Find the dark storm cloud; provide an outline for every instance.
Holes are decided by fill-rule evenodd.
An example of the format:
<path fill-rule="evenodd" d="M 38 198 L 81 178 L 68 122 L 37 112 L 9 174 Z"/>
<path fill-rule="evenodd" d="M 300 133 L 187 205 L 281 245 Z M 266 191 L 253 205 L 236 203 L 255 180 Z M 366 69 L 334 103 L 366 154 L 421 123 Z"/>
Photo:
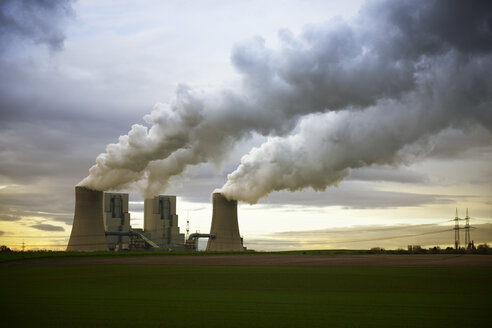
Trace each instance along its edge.
<path fill-rule="evenodd" d="M 25 62 L 21 59 L 11 62 L 3 61 L 0 57 L 0 70 L 2 74 L 0 81 L 0 184 L 2 175 L 15 182 L 27 183 L 33 179 L 51 176 L 73 176 L 80 180 L 87 170 L 96 155 L 103 149 L 105 144 L 117 140 L 118 136 L 126 131 L 130 122 L 140 116 L 138 108 L 123 104 L 119 106 L 109 103 L 113 95 L 106 94 L 95 85 L 89 91 L 84 83 L 60 75 L 60 68 L 52 68 L 46 73 L 40 68 L 43 64 L 29 61 Z"/>
<path fill-rule="evenodd" d="M 63 28 L 63 24 L 66 19 L 74 14 L 71 6 L 73 1 L 71 0 L 2 0 L 0 3 L 0 40 L 1 50 L 5 50 L 12 42 L 16 42 L 19 39 L 32 41 L 37 44 L 46 44 L 53 50 L 58 50 L 62 48 L 65 37 Z"/>
<path fill-rule="evenodd" d="M 30 227 L 40 230 L 45 231 L 64 231 L 66 230 L 62 227 L 49 224 L 36 224 L 34 225 L 30 225 Z"/>
<path fill-rule="evenodd" d="M 8 139 L 2 135 L 0 148 L 14 148 L 14 144 L 37 149 L 39 153 L 46 148 L 46 159 L 53 147 L 70 147 L 84 151 L 98 142 L 96 154 L 108 142 L 116 139 L 119 134 L 125 132 L 130 122 L 142 115 L 130 111 L 136 111 L 135 104 L 129 105 L 124 100 L 119 103 L 111 100 L 117 97 L 113 94 L 109 94 L 107 89 L 101 87 L 100 81 L 90 83 L 71 74 L 73 66 L 60 65 L 57 56 L 62 56 L 61 52 L 56 52 L 49 58 L 44 57 L 40 50 L 45 43 L 51 50 L 62 50 L 67 23 L 76 16 L 72 8 L 73 0 L 6 0 L 0 2 L 0 42 L 2 49 L 7 49 L 8 53 L 0 53 L 0 70 L 2 74 L 0 81 L 0 127 L 2 132 L 9 132 Z M 88 60 L 74 70 L 86 71 Z M 33 44 L 22 47 L 26 40 Z M 38 158 L 33 157 L 32 162 L 39 162 Z M 60 169 L 68 167 L 61 164 Z M 110 80 L 116 78 L 105 76 Z M 113 113 L 118 112 L 117 118 Z M 60 151 L 66 154 L 67 150 Z"/>
<path fill-rule="evenodd" d="M 440 159 L 475 158 L 479 158 L 489 152 L 490 153 L 491 149 L 490 140 L 492 140 L 492 131 L 479 126 L 471 126 L 462 130 L 454 129 L 446 129 L 434 137 L 431 141 L 432 149 L 428 156 Z"/>
<path fill-rule="evenodd" d="M 116 118 L 112 112 L 114 108 L 99 99 L 108 99 L 108 95 L 101 91 L 93 94 L 92 90 L 99 90 L 97 86 L 88 87 L 82 82 L 68 77 L 65 68 L 59 66 L 56 56 L 60 56 L 65 38 L 65 25 L 74 15 L 71 1 L 0 1 L 0 70 L 2 74 L 0 81 L 0 185 L 17 185 L 2 190 L 0 201 L 1 212 L 12 217 L 35 216 L 68 223 L 72 221 L 73 201 L 73 187 L 83 175 L 95 155 L 101 151 L 106 143 L 116 139 L 118 135 L 125 131 L 129 121 L 140 115 L 118 114 Z M 42 51 L 45 44 L 52 52 L 48 62 Z M 118 109 L 129 107 L 123 104 Z"/>
<path fill-rule="evenodd" d="M 0 67 L 2 74 L 0 81 L 0 128 L 9 127 L 13 123 L 21 122 L 40 125 L 40 128 L 49 128 L 53 125 L 58 125 L 62 127 L 66 125 L 76 126 L 80 129 L 88 130 L 92 127 L 98 127 L 92 131 L 84 131 L 88 137 L 97 132 L 100 136 L 117 138 L 119 134 L 126 131 L 131 121 L 140 118 L 141 114 L 144 109 L 132 102 L 132 97 L 125 98 L 121 89 L 105 88 L 106 81 L 89 81 L 71 76 L 67 71 L 67 67 L 60 67 L 53 63 L 48 64 L 36 56 L 36 47 L 29 51 L 33 53 L 33 59 L 25 59 L 19 54 L 18 58 L 7 60 L 0 58 Z M 105 75 L 104 79 L 111 80 L 116 77 Z M 115 101 L 118 97 L 119 101 Z"/>
<path fill-rule="evenodd" d="M 455 49 L 465 53 L 488 52 L 492 49 L 492 3 L 487 0 L 473 0 L 469 1 L 453 0 L 430 0 L 417 3 L 411 0 L 395 1 L 377 1 L 369 1 L 363 10 L 367 11 L 369 17 L 380 17 L 382 22 L 386 22 L 398 30 L 389 31 L 389 36 L 393 35 L 398 39 L 403 36 L 405 42 L 398 42 L 398 46 L 403 47 L 397 52 L 410 56 L 418 56 L 422 54 L 431 54 L 451 49 Z M 378 20 L 371 23 L 378 24 Z"/>
<path fill-rule="evenodd" d="M 491 5 L 486 1 L 369 1 L 351 22 L 336 17 L 323 24 L 309 26 L 297 37 L 287 30 L 279 32 L 280 49 L 270 49 L 260 36 L 234 46 L 231 61 L 243 80 L 240 88 L 206 92 L 181 85 L 171 101 L 158 105 L 144 119 L 150 127 L 137 124 L 115 144 L 108 145 L 105 153 L 99 155 L 87 178 L 80 184 L 99 190 L 137 188 L 148 196 L 158 193 L 169 187 L 170 177 L 182 174 L 188 166 L 207 162 L 218 163 L 223 161 L 236 143 L 256 133 L 272 137 L 242 158 L 240 166 L 230 175 L 222 190 L 228 197 L 253 203 L 273 191 L 284 190 L 296 191 L 310 187 L 319 191 L 338 184 L 354 169 L 380 165 L 399 166 L 429 154 L 432 137 L 451 127 L 460 130 L 476 126 L 491 130 L 492 80 L 488 71 L 492 64 L 490 40 Z"/>
<path fill-rule="evenodd" d="M 69 224 L 73 220 L 74 196 L 73 184 L 54 179 L 41 181 L 38 186 L 34 183 L 29 185 L 27 192 L 19 193 L 15 188 L 9 193 L 10 186 L 2 190 L 0 196 L 0 211 L 3 216 L 12 217 L 40 217 L 54 221 L 63 222 Z M 22 223 L 22 220 L 17 221 Z"/>
<path fill-rule="evenodd" d="M 93 157 L 104 145 L 104 139 L 108 138 L 108 131 L 116 132 L 113 127 L 109 127 L 102 122 L 95 122 L 91 124 L 81 124 L 76 121 L 66 121 L 54 120 L 50 122 L 11 122 L 0 130 L 0 184 L 2 180 L 2 176 L 6 178 L 12 183 L 31 183 L 35 180 L 45 177 L 67 178 L 72 177 L 76 180 L 85 172 Z M 81 135 L 85 136 L 82 140 Z"/>
<path fill-rule="evenodd" d="M 32 99 L 28 97 L 22 97 L 16 100 L 15 115 L 0 121 L 0 185 L 7 185 L 0 192 L 0 213 L 14 217 L 40 217 L 53 221 L 57 221 L 71 224 L 73 217 L 73 187 L 83 176 L 94 155 L 98 153 L 103 146 L 105 137 L 112 139 L 117 131 L 113 124 L 79 117 L 71 119 L 48 114 L 43 118 L 44 107 L 33 107 Z M 0 106 L 4 105 L 4 100 L 15 98 L 15 92 L 7 93 L 8 97 L 0 99 Z M 13 89 L 20 88 L 14 77 L 9 87 Z M 30 111 L 37 111 L 36 115 L 31 115 Z M 13 108 L 6 108 L 5 112 L 9 112 Z M 45 105 L 52 110 L 54 106 Z M 59 107 L 60 111 L 66 110 Z"/>
<path fill-rule="evenodd" d="M 0 221 L 17 221 L 21 220 L 21 218 L 17 216 L 10 215 L 0 214 Z"/>

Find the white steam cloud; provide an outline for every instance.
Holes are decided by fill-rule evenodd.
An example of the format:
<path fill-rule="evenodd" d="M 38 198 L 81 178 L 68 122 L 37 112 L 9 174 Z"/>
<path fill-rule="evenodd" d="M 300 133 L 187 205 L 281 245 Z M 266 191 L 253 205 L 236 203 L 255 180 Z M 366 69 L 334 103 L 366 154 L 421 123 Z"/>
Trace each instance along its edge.
<path fill-rule="evenodd" d="M 370 165 L 387 164 L 397 166 L 429 151 L 429 138 L 448 128 L 465 129 L 478 124 L 492 131 L 492 3 L 485 1 L 369 1 L 351 23 L 336 17 L 324 24 L 307 27 L 298 38 L 286 30 L 278 32 L 282 47 L 276 50 L 267 48 L 259 36 L 235 47 L 231 60 L 244 81 L 240 90 L 222 90 L 208 93 L 181 85 L 171 102 L 157 105 L 144 119 L 150 128 L 136 124 L 126 136 L 121 136 L 118 143 L 108 145 L 105 153 L 99 155 L 88 176 L 80 184 L 94 189 L 105 190 L 137 187 L 148 197 L 163 191 L 167 187 L 170 177 L 181 174 L 187 166 L 207 162 L 220 162 L 236 142 L 256 132 L 269 137 L 268 141 L 242 158 L 240 166 L 230 175 L 221 190 L 227 197 L 254 203 L 272 191 L 286 189 L 294 191 L 309 187 L 320 191 L 341 181 L 354 169 Z"/>

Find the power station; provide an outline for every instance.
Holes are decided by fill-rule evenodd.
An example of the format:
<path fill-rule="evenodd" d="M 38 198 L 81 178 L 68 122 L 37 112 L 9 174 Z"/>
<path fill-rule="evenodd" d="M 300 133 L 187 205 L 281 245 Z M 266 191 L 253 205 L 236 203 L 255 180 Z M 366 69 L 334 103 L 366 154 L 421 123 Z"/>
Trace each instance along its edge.
<path fill-rule="evenodd" d="M 221 192 L 212 194 L 213 207 L 210 234 L 192 233 L 185 242 L 185 234 L 180 233 L 176 211 L 176 196 L 166 195 L 155 196 L 144 201 L 144 229 L 133 229 L 130 224 L 129 201 L 129 195 L 125 193 L 106 193 L 79 186 L 75 188 L 75 209 L 73 225 L 68 245 L 66 251 L 97 251 L 150 250 L 171 251 L 198 250 L 198 238 L 209 238 L 206 251 L 245 251 L 239 232 L 237 212 L 237 200 L 227 200 Z"/>

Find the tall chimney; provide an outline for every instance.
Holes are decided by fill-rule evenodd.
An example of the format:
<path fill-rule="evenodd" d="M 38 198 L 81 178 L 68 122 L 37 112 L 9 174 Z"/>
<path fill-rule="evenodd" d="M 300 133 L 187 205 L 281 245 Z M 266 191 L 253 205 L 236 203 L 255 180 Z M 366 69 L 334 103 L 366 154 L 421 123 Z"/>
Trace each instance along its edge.
<path fill-rule="evenodd" d="M 207 245 L 206 251 L 243 251 L 243 248 L 239 232 L 237 213 L 237 200 L 232 200 L 228 201 L 222 193 L 213 193 L 212 197 L 213 201 L 213 213 L 210 234 L 214 234 L 216 235 L 215 239 L 209 239 Z"/>
<path fill-rule="evenodd" d="M 73 225 L 67 249 L 67 251 L 108 251 L 107 241 L 106 241 L 103 217 L 103 192 L 89 189 L 84 187 L 75 186 L 75 208 Z"/>

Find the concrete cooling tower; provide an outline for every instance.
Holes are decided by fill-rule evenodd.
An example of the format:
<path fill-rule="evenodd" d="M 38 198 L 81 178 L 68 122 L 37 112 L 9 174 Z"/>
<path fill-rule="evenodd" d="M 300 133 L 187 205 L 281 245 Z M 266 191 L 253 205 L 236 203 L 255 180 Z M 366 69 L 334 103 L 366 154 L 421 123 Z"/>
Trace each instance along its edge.
<path fill-rule="evenodd" d="M 75 189 L 75 208 L 73 225 L 67 249 L 67 251 L 108 251 L 107 241 L 106 241 L 103 217 L 103 192 L 89 189 L 84 187 L 77 186 Z"/>
<path fill-rule="evenodd" d="M 213 201 L 213 211 L 211 228 L 210 233 L 216 235 L 215 239 L 209 239 L 206 250 L 209 251 L 244 251 L 239 232 L 237 212 L 237 201 L 235 200 L 228 201 L 221 193 L 213 193 L 212 197 Z"/>

